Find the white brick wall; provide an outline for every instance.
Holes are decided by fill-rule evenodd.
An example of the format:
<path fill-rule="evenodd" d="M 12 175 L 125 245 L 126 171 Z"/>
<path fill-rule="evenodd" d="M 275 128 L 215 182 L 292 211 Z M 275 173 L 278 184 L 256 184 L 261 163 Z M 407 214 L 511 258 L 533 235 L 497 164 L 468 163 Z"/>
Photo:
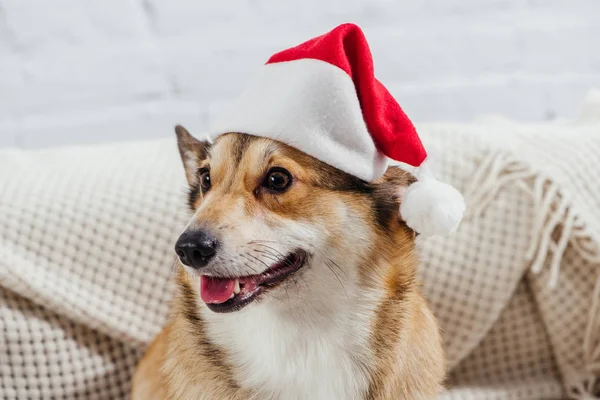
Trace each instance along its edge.
<path fill-rule="evenodd" d="M 371 43 L 378 75 L 415 121 L 468 121 L 483 113 L 500 113 L 526 121 L 576 116 L 580 101 L 591 87 L 600 87 L 600 0 L 173 0 L 0 0 L 0 146 L 40 147 L 52 145 L 167 136 L 175 123 L 185 123 L 194 131 L 202 130 L 213 111 L 239 93 L 253 72 L 271 53 L 326 31 L 341 22 L 352 21 L 361 24 Z"/>

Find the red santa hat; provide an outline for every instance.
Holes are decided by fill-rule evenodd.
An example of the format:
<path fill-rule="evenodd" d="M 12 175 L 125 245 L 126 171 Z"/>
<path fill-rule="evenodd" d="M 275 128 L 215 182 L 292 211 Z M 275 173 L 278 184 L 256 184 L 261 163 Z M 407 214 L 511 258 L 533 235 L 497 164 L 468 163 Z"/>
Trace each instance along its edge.
<path fill-rule="evenodd" d="M 372 181 L 382 177 L 387 168 L 389 159 L 412 165 L 418 180 L 404 192 L 400 215 L 413 230 L 424 234 L 443 234 L 455 230 L 462 218 L 465 206 L 461 194 L 450 185 L 438 181 L 427 166 L 427 154 L 413 125 L 391 94 L 375 77 L 372 58 L 368 44 L 361 29 L 353 24 L 342 24 L 330 32 L 272 56 L 262 68 L 252 83 L 236 101 L 211 124 L 208 136 L 212 139 L 226 132 L 240 132 L 269 138 L 286 143 L 326 163 L 366 181 Z"/>

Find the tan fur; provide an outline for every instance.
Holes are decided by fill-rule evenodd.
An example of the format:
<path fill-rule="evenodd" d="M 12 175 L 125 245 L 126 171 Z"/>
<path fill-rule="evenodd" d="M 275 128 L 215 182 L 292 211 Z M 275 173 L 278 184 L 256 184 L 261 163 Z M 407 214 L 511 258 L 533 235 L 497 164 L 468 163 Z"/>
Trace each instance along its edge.
<path fill-rule="evenodd" d="M 422 296 L 415 275 L 418 262 L 414 246 L 415 234 L 400 220 L 398 192 L 414 181 L 411 176 L 395 168 L 390 168 L 383 179 L 368 186 L 292 148 L 270 140 L 235 134 L 222 135 L 209 151 L 207 145 L 196 141 L 182 128 L 178 127 L 180 150 L 186 166 L 186 175 L 191 186 L 190 205 L 194 211 L 202 205 L 201 214 L 193 223 L 209 224 L 223 230 L 236 230 L 258 217 L 275 227 L 281 219 L 301 219 L 309 224 L 322 224 L 330 230 L 328 245 L 343 250 L 348 242 L 344 226 L 340 226 L 336 210 L 343 207 L 359 217 L 366 227 L 360 239 L 369 250 L 362 255 L 358 268 L 362 287 L 382 291 L 371 330 L 370 350 L 374 359 L 368 366 L 370 384 L 364 399 L 381 400 L 431 398 L 440 391 L 444 375 L 444 357 L 437 325 Z M 208 333 L 198 305 L 198 296 L 193 279 L 181 267 L 177 275 L 178 290 L 172 305 L 170 322 L 157 337 L 136 369 L 132 393 L 132 399 L 257 399 L 251 388 L 242 387 L 235 377 L 233 359 L 227 348 L 217 346 Z M 269 165 L 281 166 L 289 170 L 296 180 L 292 189 L 285 193 L 276 195 L 257 189 Z M 220 183 L 210 201 L 198 193 L 195 171 L 190 168 L 190 152 L 194 153 L 197 169 L 210 164 L 212 181 Z"/>
<path fill-rule="evenodd" d="M 166 358 L 167 342 L 170 335 L 170 327 L 168 324 L 156 337 L 144 356 L 141 360 L 132 381 L 132 395 L 131 400 L 158 400 L 167 398 L 165 391 L 166 387 L 162 373 L 157 366 L 162 366 Z"/>

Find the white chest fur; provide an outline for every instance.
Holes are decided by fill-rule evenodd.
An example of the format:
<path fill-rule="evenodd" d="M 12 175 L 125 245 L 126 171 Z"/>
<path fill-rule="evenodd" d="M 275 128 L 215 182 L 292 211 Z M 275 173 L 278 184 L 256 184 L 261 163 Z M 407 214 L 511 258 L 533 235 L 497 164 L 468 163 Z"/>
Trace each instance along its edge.
<path fill-rule="evenodd" d="M 306 399 L 316 400 L 359 399 L 366 394 L 369 384 L 368 370 L 372 360 L 370 344 L 370 331 L 376 303 L 372 294 L 352 297 L 370 297 L 369 301 L 365 298 L 345 299 L 342 306 L 338 301 L 335 310 L 325 304 L 319 308 L 305 307 L 291 311 L 285 311 L 272 302 L 261 303 L 232 314 L 216 314 L 203 307 L 210 339 L 227 350 L 232 359 L 236 379 L 242 386 L 258 391 L 260 399 L 283 399 L 287 400 Z"/>

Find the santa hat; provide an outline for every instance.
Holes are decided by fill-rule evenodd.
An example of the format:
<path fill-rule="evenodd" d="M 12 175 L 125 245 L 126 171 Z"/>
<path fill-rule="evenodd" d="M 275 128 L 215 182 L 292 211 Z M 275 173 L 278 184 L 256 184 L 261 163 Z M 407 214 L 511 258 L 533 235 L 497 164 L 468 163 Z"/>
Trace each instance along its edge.
<path fill-rule="evenodd" d="M 418 180 L 404 192 L 400 215 L 413 230 L 424 234 L 439 234 L 448 233 L 456 229 L 464 213 L 464 201 L 459 192 L 451 186 L 437 180 L 427 166 L 427 155 L 413 125 L 394 98 L 375 77 L 371 53 L 363 32 L 355 24 L 342 24 L 330 32 L 272 56 L 262 68 L 255 79 L 243 94 L 211 124 L 208 136 L 213 139 L 226 132 L 240 132 L 269 138 L 286 143 L 326 163 L 366 181 L 373 181 L 383 176 L 391 159 L 416 167 L 414 174 Z"/>

